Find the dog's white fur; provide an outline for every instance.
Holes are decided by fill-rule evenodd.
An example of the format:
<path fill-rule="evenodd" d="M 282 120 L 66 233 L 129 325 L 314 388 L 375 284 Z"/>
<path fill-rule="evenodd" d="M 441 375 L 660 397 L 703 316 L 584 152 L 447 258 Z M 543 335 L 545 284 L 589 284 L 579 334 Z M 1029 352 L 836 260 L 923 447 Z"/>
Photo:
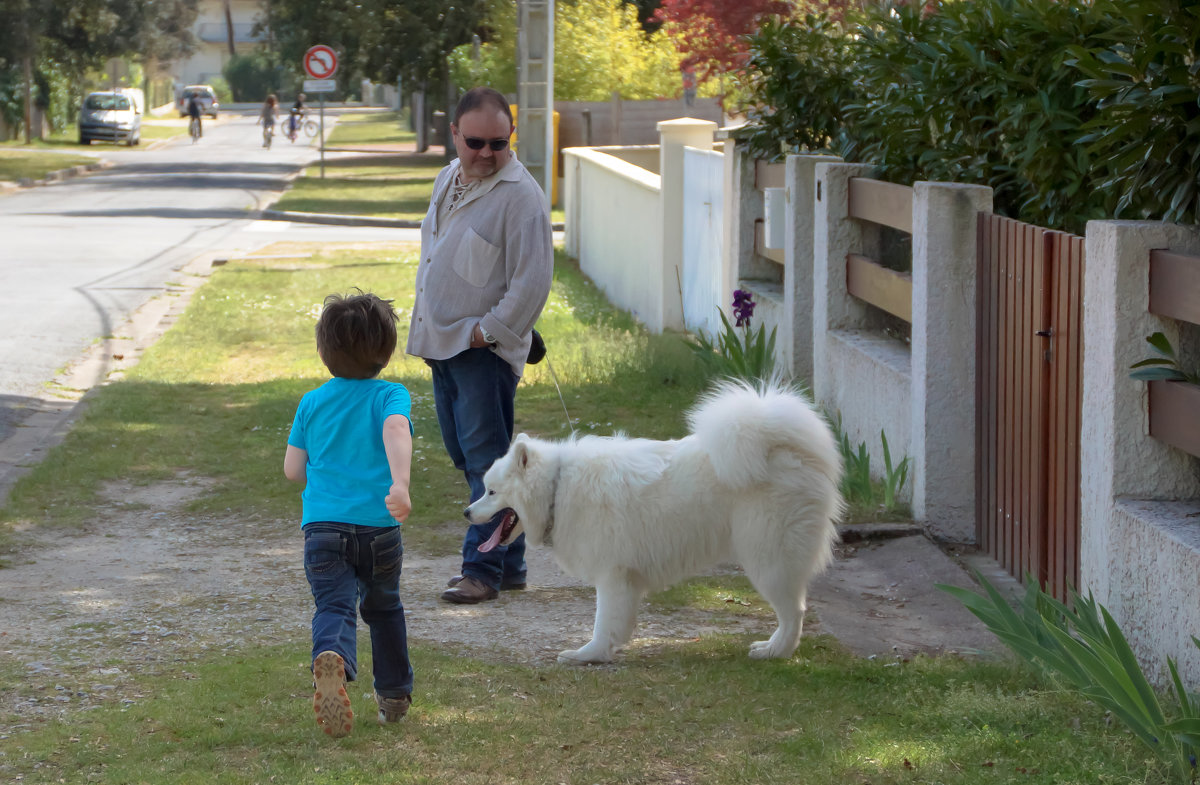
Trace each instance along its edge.
<path fill-rule="evenodd" d="M 688 416 L 691 434 L 674 441 L 588 436 L 555 443 L 518 435 L 507 454 L 485 474 L 486 493 L 465 511 L 471 523 L 484 523 L 509 507 L 517 514 L 517 525 L 502 538 L 507 544 L 524 529 L 529 544 L 550 546 L 563 570 L 597 587 L 593 639 L 580 649 L 559 653 L 560 662 L 608 662 L 632 634 L 641 598 L 726 559 L 737 562 L 777 615 L 778 627 L 769 639 L 751 644 L 751 658 L 790 658 L 800 642 L 808 582 L 829 565 L 843 503 L 839 491 L 841 457 L 828 426 L 801 395 L 775 384 L 757 388 L 729 381 L 701 399 Z"/>

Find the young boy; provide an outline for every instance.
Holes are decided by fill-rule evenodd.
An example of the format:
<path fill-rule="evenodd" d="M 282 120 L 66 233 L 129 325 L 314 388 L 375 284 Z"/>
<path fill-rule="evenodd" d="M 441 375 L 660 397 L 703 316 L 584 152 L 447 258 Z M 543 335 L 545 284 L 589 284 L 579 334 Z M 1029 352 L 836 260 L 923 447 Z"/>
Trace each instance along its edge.
<path fill-rule="evenodd" d="M 375 693 L 380 724 L 400 721 L 411 704 L 413 672 L 409 661 L 405 615 L 398 591 L 403 552 L 399 526 L 412 511 L 409 492 L 411 449 L 410 395 L 403 385 L 376 378 L 388 363 L 396 346 L 396 315 L 390 305 L 373 294 L 328 295 L 316 328 L 317 351 L 334 378 L 301 398 L 291 430 L 284 462 L 285 477 L 305 485 L 302 495 L 305 569 L 316 607 L 312 623 L 314 706 L 318 724 L 332 738 L 351 733 L 354 715 L 344 684 L 357 676 L 356 629 L 358 610 L 370 629 Z"/>

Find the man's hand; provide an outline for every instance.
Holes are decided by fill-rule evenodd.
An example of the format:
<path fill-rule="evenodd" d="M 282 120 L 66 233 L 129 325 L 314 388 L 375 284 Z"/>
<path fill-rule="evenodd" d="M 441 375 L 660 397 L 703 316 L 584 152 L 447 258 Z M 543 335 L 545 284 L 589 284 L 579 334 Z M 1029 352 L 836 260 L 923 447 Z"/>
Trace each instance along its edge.
<path fill-rule="evenodd" d="M 392 517 L 399 522 L 403 523 L 411 512 L 411 503 L 408 487 L 404 485 L 394 484 L 385 498 L 385 504 Z"/>
<path fill-rule="evenodd" d="M 486 341 L 483 335 L 482 329 L 478 323 L 474 327 L 471 337 L 470 348 L 483 348 L 493 345 Z"/>

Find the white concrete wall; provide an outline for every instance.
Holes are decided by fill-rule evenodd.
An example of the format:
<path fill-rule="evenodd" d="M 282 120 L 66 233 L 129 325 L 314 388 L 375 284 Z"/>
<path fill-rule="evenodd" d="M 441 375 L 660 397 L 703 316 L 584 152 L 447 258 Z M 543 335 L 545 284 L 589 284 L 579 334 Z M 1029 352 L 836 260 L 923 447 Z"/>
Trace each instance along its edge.
<path fill-rule="evenodd" d="M 1200 654 L 1189 638 L 1200 634 L 1200 460 L 1149 436 L 1146 384 L 1129 377 L 1129 366 L 1150 355 L 1144 337 L 1161 330 L 1176 339 L 1180 326 L 1148 312 L 1149 251 L 1158 247 L 1191 254 L 1200 253 L 1200 229 L 1150 222 L 1092 221 L 1087 226 L 1083 318 L 1082 424 L 1080 442 L 1081 483 L 1080 590 L 1090 593 L 1114 615 L 1144 664 L 1156 672 L 1170 655 L 1186 667 L 1186 683 L 1200 683 Z"/>
<path fill-rule="evenodd" d="M 581 269 L 606 295 L 613 304 L 629 311 L 653 333 L 663 330 L 664 284 L 662 242 L 661 177 L 607 154 L 586 148 L 571 148 L 564 151 L 564 207 L 566 215 L 565 244 L 568 252 L 579 260 Z"/>

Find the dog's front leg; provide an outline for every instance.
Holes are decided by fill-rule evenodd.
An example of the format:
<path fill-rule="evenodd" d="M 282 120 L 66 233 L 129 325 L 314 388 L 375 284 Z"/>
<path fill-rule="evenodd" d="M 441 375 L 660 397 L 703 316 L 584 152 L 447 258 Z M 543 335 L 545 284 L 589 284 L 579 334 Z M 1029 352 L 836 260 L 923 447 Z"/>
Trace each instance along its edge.
<path fill-rule="evenodd" d="M 596 607 L 593 637 L 588 644 L 579 649 L 560 652 L 557 659 L 561 662 L 575 664 L 611 662 L 617 650 L 629 640 L 633 631 L 638 605 L 644 593 L 636 576 L 627 570 L 620 570 L 601 579 L 596 586 Z"/>

